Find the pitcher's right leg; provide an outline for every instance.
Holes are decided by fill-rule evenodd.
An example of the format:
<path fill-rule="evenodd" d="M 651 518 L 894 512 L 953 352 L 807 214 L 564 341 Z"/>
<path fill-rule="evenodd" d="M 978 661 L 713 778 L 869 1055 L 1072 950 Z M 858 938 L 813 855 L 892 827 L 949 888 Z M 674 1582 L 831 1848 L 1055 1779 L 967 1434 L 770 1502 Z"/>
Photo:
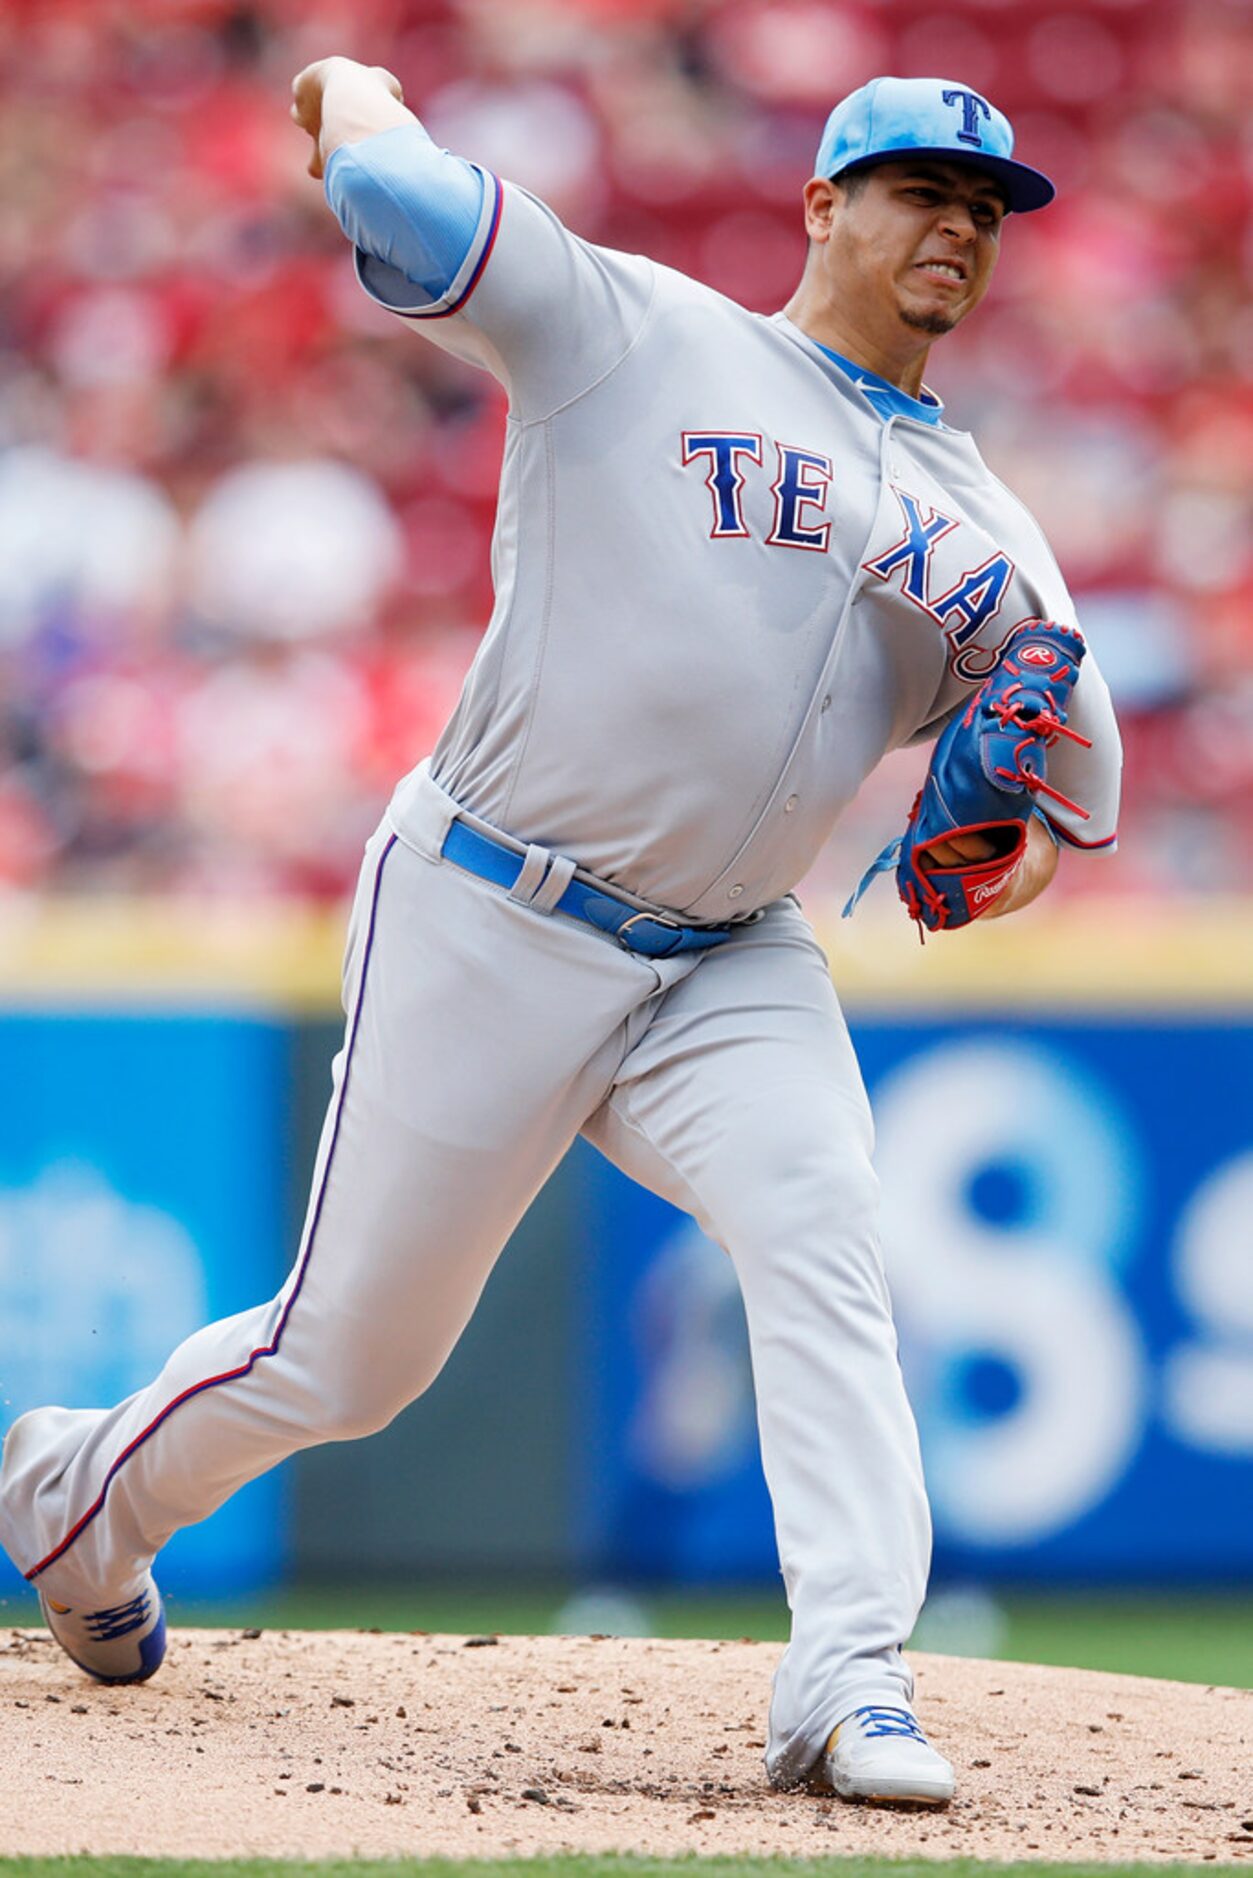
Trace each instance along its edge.
<path fill-rule="evenodd" d="M 899 1760 L 913 1680 L 901 1650 L 916 1621 L 926 1583 L 930 1530 L 917 1435 L 902 1378 L 877 1232 L 878 1190 L 871 1163 L 871 1117 L 855 1057 L 823 955 L 797 906 L 784 900 L 661 1000 L 651 1026 L 624 1062 L 611 1097 L 585 1132 L 626 1171 L 688 1211 L 731 1254 L 747 1314 L 764 1468 L 773 1503 L 781 1566 L 793 1615 L 792 1638 L 774 1681 L 766 1764 L 776 1785 L 795 1785 L 819 1766 L 839 1724 L 865 1709 L 877 1764 L 890 1729 Z M 842 1738 L 845 1758 L 852 1749 L 855 1727 Z"/>
<path fill-rule="evenodd" d="M 11 1430 L 0 1475 L 0 1540 L 41 1594 L 71 1608 L 119 1607 L 141 1594 L 154 1553 L 175 1530 L 205 1517 L 235 1489 L 299 1448 L 380 1428 L 433 1380 L 467 1321 L 501 1245 L 585 1118 L 603 1097 L 623 1053 L 631 1013 L 658 991 L 657 969 L 587 930 L 516 904 L 498 889 L 416 852 L 387 831 L 372 841 L 354 915 L 346 1000 L 349 1014 L 299 1259 L 277 1299 L 207 1328 L 180 1345 L 153 1384 L 110 1411 L 35 1410 Z"/>

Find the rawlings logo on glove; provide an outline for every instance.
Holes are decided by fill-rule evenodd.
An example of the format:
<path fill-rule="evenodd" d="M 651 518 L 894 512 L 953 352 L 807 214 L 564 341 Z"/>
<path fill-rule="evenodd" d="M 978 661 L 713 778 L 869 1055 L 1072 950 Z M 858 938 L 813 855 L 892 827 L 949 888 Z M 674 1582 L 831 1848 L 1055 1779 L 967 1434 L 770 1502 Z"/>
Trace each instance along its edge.
<path fill-rule="evenodd" d="M 1007 642 L 996 668 L 938 739 L 925 781 L 911 809 L 906 830 L 877 857 L 843 911 L 847 918 L 876 875 L 894 867 L 900 896 L 921 933 L 964 926 L 987 912 L 1005 892 L 1026 853 L 1027 827 L 1039 796 L 1051 798 L 1086 820 L 1087 812 L 1047 783 L 1046 751 L 1062 736 L 1090 748 L 1090 742 L 1066 725 L 1066 710 L 1086 648 L 1079 630 L 1053 622 L 1037 622 L 1021 627 Z M 987 851 L 978 859 L 954 860 L 951 844 L 975 835 Z"/>

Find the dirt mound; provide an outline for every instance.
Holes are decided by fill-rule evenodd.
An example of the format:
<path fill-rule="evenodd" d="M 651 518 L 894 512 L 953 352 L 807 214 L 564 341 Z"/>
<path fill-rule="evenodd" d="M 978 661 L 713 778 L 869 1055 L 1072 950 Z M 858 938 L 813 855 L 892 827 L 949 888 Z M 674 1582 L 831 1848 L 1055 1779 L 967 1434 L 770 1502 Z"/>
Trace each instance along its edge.
<path fill-rule="evenodd" d="M 774 1794 L 762 1774 L 763 1718 L 778 1645 L 584 1638 L 466 1638 L 423 1634 L 179 1632 L 160 1676 L 140 1688 L 106 1689 L 80 1676 L 43 1632 L 0 1632 L 0 1850 L 6 1854 L 96 1853 L 199 1856 L 504 1855 L 557 1850 L 842 1855 L 1253 1862 L 1253 1693 L 1105 1674 L 917 1655 L 918 1702 L 931 1738 L 958 1768 L 958 1799 L 940 1814 L 857 1807 L 809 1793 Z"/>

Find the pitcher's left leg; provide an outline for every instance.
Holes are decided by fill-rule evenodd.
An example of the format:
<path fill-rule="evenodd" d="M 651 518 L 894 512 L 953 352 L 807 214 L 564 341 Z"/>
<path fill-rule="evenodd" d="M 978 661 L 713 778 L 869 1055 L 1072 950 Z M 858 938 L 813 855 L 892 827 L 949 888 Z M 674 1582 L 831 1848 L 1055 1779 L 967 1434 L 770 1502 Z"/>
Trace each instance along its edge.
<path fill-rule="evenodd" d="M 790 900 L 771 908 L 761 923 L 708 957 L 663 999 L 647 1033 L 627 1056 L 611 1097 L 585 1132 L 627 1172 L 691 1213 L 734 1260 L 746 1306 L 765 1473 L 772 1497 L 781 1564 L 793 1617 L 792 1638 L 775 1678 L 766 1766 L 777 1785 L 798 1782 L 819 1762 L 834 1727 L 859 1706 L 909 1704 L 913 1679 L 900 1653 L 921 1608 L 929 1562 L 930 1526 L 915 1426 L 904 1388 L 877 1234 L 877 1185 L 871 1165 L 872 1127 L 862 1080 L 822 953 L 798 908 Z"/>

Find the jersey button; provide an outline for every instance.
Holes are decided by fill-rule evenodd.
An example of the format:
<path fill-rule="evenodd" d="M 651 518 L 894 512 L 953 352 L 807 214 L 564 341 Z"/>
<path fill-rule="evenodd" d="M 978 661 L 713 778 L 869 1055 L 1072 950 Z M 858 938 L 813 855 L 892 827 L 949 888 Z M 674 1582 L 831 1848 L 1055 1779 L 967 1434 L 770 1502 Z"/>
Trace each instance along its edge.
<path fill-rule="evenodd" d="M 820 710 L 824 713 L 830 709 L 832 701 L 830 693 L 823 697 Z"/>
<path fill-rule="evenodd" d="M 786 801 L 784 805 L 784 813 L 791 814 L 797 806 L 799 801 L 799 797 L 793 793 Z"/>
<path fill-rule="evenodd" d="M 727 897 L 732 900 L 737 899 L 741 896 L 744 890 L 742 884 L 734 884 L 728 891 Z"/>

